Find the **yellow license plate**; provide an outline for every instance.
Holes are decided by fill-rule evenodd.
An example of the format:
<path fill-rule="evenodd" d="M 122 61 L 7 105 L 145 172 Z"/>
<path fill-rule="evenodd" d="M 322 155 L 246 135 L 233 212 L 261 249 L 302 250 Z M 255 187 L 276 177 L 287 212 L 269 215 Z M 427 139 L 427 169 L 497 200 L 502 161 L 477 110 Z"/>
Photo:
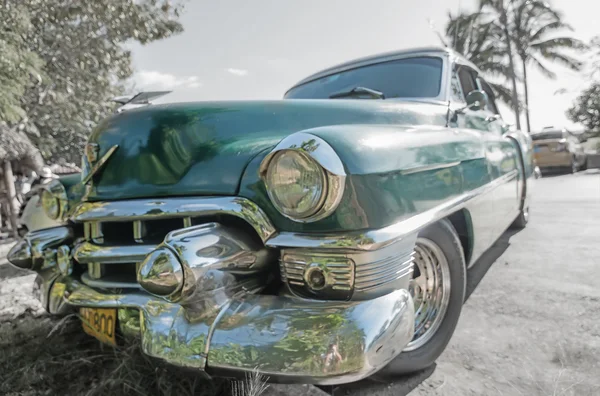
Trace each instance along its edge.
<path fill-rule="evenodd" d="M 102 342 L 111 345 L 116 346 L 116 339 L 115 335 L 117 315 L 117 309 L 80 308 L 80 313 L 82 321 L 83 330 L 88 334 L 96 338 Z"/>

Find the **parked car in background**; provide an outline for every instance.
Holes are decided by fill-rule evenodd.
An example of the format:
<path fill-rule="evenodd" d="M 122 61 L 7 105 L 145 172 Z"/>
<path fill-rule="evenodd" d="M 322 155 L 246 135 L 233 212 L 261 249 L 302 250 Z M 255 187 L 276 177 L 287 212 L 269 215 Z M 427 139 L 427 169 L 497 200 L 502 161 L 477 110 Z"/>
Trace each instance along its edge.
<path fill-rule="evenodd" d="M 400 375 L 429 367 L 445 349 L 458 322 L 466 292 L 467 271 L 510 225 L 521 228 L 527 226 L 533 175 L 531 140 L 527 134 L 508 129 L 500 117 L 492 90 L 472 63 L 444 47 L 394 52 L 352 61 L 312 75 L 291 88 L 280 101 L 206 102 L 149 106 L 118 113 L 100 123 L 90 136 L 82 160 L 82 175 L 78 181 L 58 179 L 41 192 L 43 211 L 62 225 L 29 233 L 8 253 L 11 264 L 38 272 L 38 292 L 44 308 L 56 315 L 79 309 L 84 330 L 109 345 L 121 342 L 118 334 L 137 334 L 145 353 L 177 365 L 214 375 L 241 376 L 258 370 L 274 381 L 331 384 L 353 382 L 377 373 Z"/>
<path fill-rule="evenodd" d="M 580 138 L 565 128 L 546 127 L 542 131 L 530 134 L 533 141 L 534 160 L 536 164 L 540 168 L 542 172 L 553 171 L 559 171 L 575 173 L 580 170 L 585 170 L 587 167 L 587 157 Z"/>

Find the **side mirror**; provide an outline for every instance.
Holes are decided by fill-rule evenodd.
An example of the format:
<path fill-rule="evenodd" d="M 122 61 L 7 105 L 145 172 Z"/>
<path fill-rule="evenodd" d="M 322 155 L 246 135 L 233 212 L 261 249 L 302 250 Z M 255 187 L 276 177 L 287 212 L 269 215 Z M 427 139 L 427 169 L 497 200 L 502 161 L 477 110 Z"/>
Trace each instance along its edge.
<path fill-rule="evenodd" d="M 482 110 L 487 104 L 487 96 L 485 92 L 478 90 L 474 90 L 469 93 L 466 98 L 467 106 L 470 109 L 475 111 Z"/>

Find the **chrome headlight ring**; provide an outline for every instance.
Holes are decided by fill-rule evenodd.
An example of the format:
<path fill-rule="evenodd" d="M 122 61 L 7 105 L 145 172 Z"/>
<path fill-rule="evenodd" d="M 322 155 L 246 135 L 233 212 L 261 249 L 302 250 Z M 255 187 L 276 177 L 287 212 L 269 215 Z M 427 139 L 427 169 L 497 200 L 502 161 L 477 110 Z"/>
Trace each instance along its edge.
<path fill-rule="evenodd" d="M 68 207 L 68 199 L 66 190 L 62 183 L 56 179 L 49 182 L 40 192 L 40 201 L 42 204 L 43 209 L 46 215 L 53 220 L 60 220 L 67 213 Z"/>
<path fill-rule="evenodd" d="M 331 215 L 338 206 L 344 194 L 346 174 L 342 161 L 332 147 L 321 138 L 309 133 L 300 132 L 289 136 L 282 140 L 265 158 L 260 165 L 259 174 L 264 183 L 272 203 L 281 214 L 297 222 L 309 223 L 317 221 Z M 269 167 L 273 165 L 273 160 L 287 151 L 292 151 L 311 161 L 319 167 L 323 175 L 322 191 L 319 199 L 315 201 L 314 207 L 303 216 L 295 216 L 279 206 L 274 198 L 271 183 L 268 176 Z"/>

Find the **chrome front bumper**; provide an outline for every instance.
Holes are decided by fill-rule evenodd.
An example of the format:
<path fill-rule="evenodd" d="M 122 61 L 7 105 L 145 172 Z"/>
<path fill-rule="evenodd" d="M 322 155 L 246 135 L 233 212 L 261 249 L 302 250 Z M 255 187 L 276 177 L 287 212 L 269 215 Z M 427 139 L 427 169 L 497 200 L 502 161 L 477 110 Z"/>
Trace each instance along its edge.
<path fill-rule="evenodd" d="M 390 283 L 379 287 L 381 293 L 370 298 L 362 292 L 360 301 L 322 301 L 315 299 L 305 299 L 287 294 L 271 295 L 253 294 L 266 285 L 265 263 L 272 260 L 271 254 L 259 249 L 236 230 L 214 223 L 174 231 L 142 261 L 138 275 L 140 285 L 154 294 L 138 289 L 110 290 L 89 287 L 73 267 L 78 247 L 83 243 L 76 240 L 66 226 L 31 232 L 10 251 L 9 259 L 13 264 L 37 271 L 39 276 L 36 281 L 38 297 L 50 313 L 64 313 L 75 307 L 134 309 L 139 311 L 141 345 L 145 353 L 179 366 L 195 369 L 212 375 L 237 376 L 256 371 L 268 376 L 270 381 L 327 384 L 349 383 L 367 377 L 381 369 L 399 354 L 414 336 L 414 310 L 412 298 L 406 289 L 412 272 L 412 262 L 401 266 L 398 273 L 372 266 L 362 267 L 362 261 L 374 257 L 410 254 L 414 241 L 409 237 L 371 252 L 359 251 L 351 256 L 359 268 L 368 268 L 366 276 L 359 269 L 356 278 L 368 276 L 371 282 L 381 283 L 378 278 L 400 276 L 393 291 Z M 72 257 L 64 246 L 74 246 Z"/>
<path fill-rule="evenodd" d="M 376 299 L 358 302 L 321 302 L 280 296 L 250 295 L 230 298 L 218 309 L 174 304 L 142 292 L 123 294 L 103 294 L 67 276 L 60 276 L 54 280 L 46 279 L 40 282 L 46 286 L 39 289 L 48 291 L 46 299 L 50 312 L 64 312 L 65 306 L 107 308 L 134 308 L 140 311 L 141 343 L 145 353 L 179 366 L 202 370 L 211 375 L 238 376 L 248 372 L 257 371 L 268 376 L 270 381 L 324 384 L 335 384 L 353 382 L 369 376 L 385 366 L 400 353 L 413 336 L 414 312 L 412 299 L 406 290 L 398 290 Z"/>

